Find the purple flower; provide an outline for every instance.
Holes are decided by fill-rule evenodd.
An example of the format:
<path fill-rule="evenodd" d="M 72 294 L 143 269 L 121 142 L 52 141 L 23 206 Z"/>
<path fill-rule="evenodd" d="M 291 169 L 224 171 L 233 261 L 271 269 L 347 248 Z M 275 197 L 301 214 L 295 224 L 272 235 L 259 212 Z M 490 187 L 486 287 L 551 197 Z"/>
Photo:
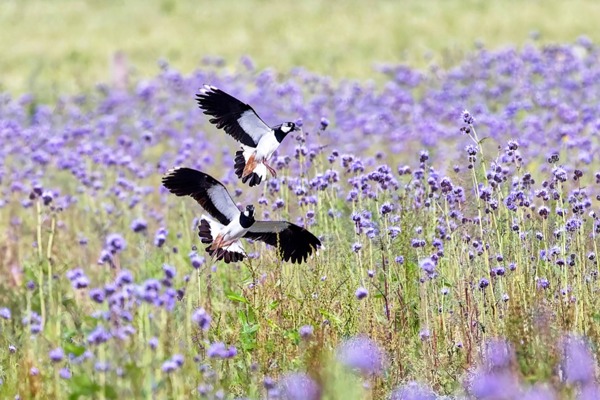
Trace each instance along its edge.
<path fill-rule="evenodd" d="M 172 356 L 171 360 L 176 363 L 177 366 L 180 367 L 184 364 L 185 359 L 184 359 L 183 355 L 179 354 L 176 354 Z"/>
<path fill-rule="evenodd" d="M 140 218 L 133 220 L 130 227 L 132 231 L 136 233 L 143 232 L 147 230 L 147 223 L 144 219 Z"/>
<path fill-rule="evenodd" d="M 339 362 L 347 367 L 358 371 L 364 375 L 378 375 L 384 370 L 385 357 L 383 353 L 374 341 L 364 336 L 356 336 L 345 341 L 339 345 L 336 352 L 336 356 Z"/>
<path fill-rule="evenodd" d="M 299 334 L 302 339 L 310 339 L 308 338 L 312 337 L 314 329 L 312 325 L 303 325 L 299 330 Z"/>
<path fill-rule="evenodd" d="M 537 281 L 537 287 L 541 289 L 548 289 L 550 286 L 550 284 L 548 280 L 544 278 L 539 278 Z"/>
<path fill-rule="evenodd" d="M 472 125 L 474 122 L 475 121 L 473 117 L 468 110 L 464 109 L 462 113 L 462 119 L 465 125 Z"/>
<path fill-rule="evenodd" d="M 557 398 L 555 392 L 549 387 L 539 384 L 538 384 L 524 391 L 519 399 L 526 400 L 556 400 Z"/>
<path fill-rule="evenodd" d="M 198 269 L 203 265 L 205 264 L 205 258 L 199 255 L 194 251 L 194 252 L 190 254 L 190 259 L 192 266 L 194 269 Z"/>
<path fill-rule="evenodd" d="M 479 282 L 479 288 L 483 290 L 484 289 L 488 286 L 489 286 L 489 280 L 485 278 L 481 278 Z"/>
<path fill-rule="evenodd" d="M 51 203 L 54 197 L 52 192 L 50 191 L 44 191 L 41 196 L 43 201 L 43 204 L 47 206 L 48 205 Z"/>
<path fill-rule="evenodd" d="M 126 270 L 121 270 L 118 274 L 115 280 L 116 285 L 120 286 L 124 286 L 124 285 L 133 283 L 134 280 L 132 275 L 130 271 Z"/>
<path fill-rule="evenodd" d="M 210 345 L 207 351 L 207 356 L 210 358 L 227 358 L 227 357 L 229 353 L 224 343 L 220 342 L 215 342 Z"/>
<path fill-rule="evenodd" d="M 514 353 L 509 343 L 502 339 L 490 339 L 485 344 L 485 354 L 484 359 L 489 370 L 495 370 L 508 368 L 514 356 Z"/>
<path fill-rule="evenodd" d="M 89 297 L 94 301 L 98 303 L 102 303 L 103 302 L 105 297 L 104 290 L 100 288 L 94 288 L 89 291 Z"/>
<path fill-rule="evenodd" d="M 163 372 L 168 374 L 173 372 L 177 370 L 178 368 L 178 366 L 176 362 L 172 360 L 167 360 L 162 364 L 161 369 Z"/>
<path fill-rule="evenodd" d="M 237 348 L 233 345 L 229 347 L 227 351 L 226 358 L 232 358 L 236 356 L 237 354 Z"/>
<path fill-rule="evenodd" d="M 381 207 L 380 209 L 380 213 L 383 215 L 390 213 L 393 209 L 393 208 L 392 204 L 388 203 L 384 203 Z"/>
<path fill-rule="evenodd" d="M 162 247 L 166 241 L 168 233 L 168 230 L 165 228 L 159 228 L 155 234 L 154 243 L 156 247 Z"/>
<path fill-rule="evenodd" d="M 321 396 L 321 391 L 318 385 L 305 373 L 291 373 L 284 376 L 278 383 L 279 394 L 279 398 L 283 400 L 320 400 Z"/>
<path fill-rule="evenodd" d="M 9 308 L 3 307 L 4 308 L 0 308 L 0 318 L 2 318 L 6 320 L 10 320 L 11 318 L 11 312 Z"/>
<path fill-rule="evenodd" d="M 61 379 L 63 379 L 67 380 L 71 379 L 72 375 L 71 371 L 68 368 L 64 367 L 59 370 L 59 375 Z"/>
<path fill-rule="evenodd" d="M 163 270 L 167 279 L 172 279 L 174 278 L 176 274 L 176 270 L 175 267 L 168 264 L 163 264 Z"/>
<path fill-rule="evenodd" d="M 56 363 L 62 361 L 64 358 L 64 352 L 62 348 L 59 347 L 54 349 L 49 352 L 49 357 L 51 361 Z"/>
<path fill-rule="evenodd" d="M 126 248 L 126 242 L 122 235 L 114 233 L 107 236 L 105 244 L 105 248 L 111 252 L 112 254 L 116 254 L 122 251 Z"/>
<path fill-rule="evenodd" d="M 11 344 L 11 345 L 8 346 L 8 349 L 11 354 L 14 354 L 17 350 L 16 346 L 15 346 Z"/>
<path fill-rule="evenodd" d="M 421 260 L 420 260 L 419 264 L 420 268 L 428 274 L 431 275 L 435 272 L 435 262 L 430 258 L 425 258 Z"/>
<path fill-rule="evenodd" d="M 600 399 L 600 387 L 598 384 L 594 383 L 590 383 L 583 386 L 577 398 L 577 400 L 595 400 Z"/>
<path fill-rule="evenodd" d="M 356 290 L 355 295 L 358 300 L 361 300 L 368 296 L 368 290 L 363 287 L 360 287 Z"/>
<path fill-rule="evenodd" d="M 99 344 L 104 343 L 110 339 L 111 335 L 102 325 L 99 325 L 88 335 L 87 340 L 89 344 L 94 344 L 98 345 Z"/>
<path fill-rule="evenodd" d="M 357 253 L 362 249 L 362 245 L 359 243 L 357 242 L 352 245 L 352 251 L 356 253 Z"/>
<path fill-rule="evenodd" d="M 595 373 L 595 362 L 588 345 L 584 338 L 572 335 L 565 338 L 563 346 L 564 348 L 563 360 L 562 365 L 566 381 L 571 384 L 573 383 L 586 384 L 594 381 Z"/>
<path fill-rule="evenodd" d="M 83 289 L 88 287 L 90 282 L 89 280 L 90 279 L 85 276 L 79 276 L 76 278 L 71 282 L 74 289 Z"/>
<path fill-rule="evenodd" d="M 406 384 L 400 387 L 393 392 L 389 400 L 434 400 L 438 397 L 431 389 L 426 386 L 421 384 L 414 381 L 411 381 Z"/>
<path fill-rule="evenodd" d="M 30 370 L 30 375 L 33 376 L 38 376 L 40 371 L 39 370 L 39 369 L 35 367 L 31 367 Z"/>
<path fill-rule="evenodd" d="M 209 329 L 211 321 L 211 318 L 204 308 L 198 308 L 193 312 L 192 317 L 192 321 L 194 321 L 198 326 L 200 328 L 205 331 Z"/>
<path fill-rule="evenodd" d="M 485 400 L 508 399 L 519 398 L 515 397 L 518 392 L 518 384 L 516 378 L 507 371 L 495 372 L 491 372 L 479 371 L 472 377 L 468 388 L 470 393 L 477 399 Z"/>
<path fill-rule="evenodd" d="M 148 345 L 149 345 L 151 349 L 155 350 L 158 346 L 159 343 L 158 338 L 154 337 L 153 337 L 148 340 Z"/>

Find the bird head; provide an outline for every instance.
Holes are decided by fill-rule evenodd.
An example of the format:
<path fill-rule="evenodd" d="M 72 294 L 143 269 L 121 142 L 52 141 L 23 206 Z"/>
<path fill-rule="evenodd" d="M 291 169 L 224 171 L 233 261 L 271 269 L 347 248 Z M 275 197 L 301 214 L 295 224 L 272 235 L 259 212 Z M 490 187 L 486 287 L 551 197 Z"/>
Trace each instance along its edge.
<path fill-rule="evenodd" d="M 294 131 L 299 128 L 297 126 L 294 122 L 286 122 L 282 124 L 275 128 L 275 135 L 277 139 L 280 143 L 289 133 Z"/>
<path fill-rule="evenodd" d="M 247 205 L 245 210 L 240 214 L 240 224 L 243 228 L 247 228 L 251 227 L 254 223 L 255 222 L 254 213 L 255 210 L 253 205 Z"/>

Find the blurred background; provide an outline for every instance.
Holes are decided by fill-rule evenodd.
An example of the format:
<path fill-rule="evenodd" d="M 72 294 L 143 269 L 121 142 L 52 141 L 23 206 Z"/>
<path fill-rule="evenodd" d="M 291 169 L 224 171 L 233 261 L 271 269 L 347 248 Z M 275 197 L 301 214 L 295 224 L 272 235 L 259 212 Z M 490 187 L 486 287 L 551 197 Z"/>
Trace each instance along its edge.
<path fill-rule="evenodd" d="M 152 76 L 158 71 L 157 60 L 166 60 L 173 67 L 186 74 L 195 69 L 206 56 L 219 56 L 234 69 L 243 54 L 249 56 L 258 69 L 271 67 L 283 73 L 296 66 L 340 78 L 379 79 L 373 68 L 378 63 L 405 63 L 411 66 L 424 67 L 433 64 L 448 66 L 458 61 L 478 43 L 492 49 L 507 45 L 519 46 L 534 40 L 542 43 L 571 41 L 583 34 L 595 41 L 600 34 L 596 28 L 600 9 L 600 2 L 593 0 L 560 1 L 414 0 L 395 1 L 333 0 L 282 0 L 278 1 L 246 0 L 196 1 L 156 0 L 88 0 L 1 0 L 0 5 L 0 89 L 15 93 L 32 92 L 43 96 L 78 92 L 94 86 L 98 82 L 123 81 L 123 76 Z"/>

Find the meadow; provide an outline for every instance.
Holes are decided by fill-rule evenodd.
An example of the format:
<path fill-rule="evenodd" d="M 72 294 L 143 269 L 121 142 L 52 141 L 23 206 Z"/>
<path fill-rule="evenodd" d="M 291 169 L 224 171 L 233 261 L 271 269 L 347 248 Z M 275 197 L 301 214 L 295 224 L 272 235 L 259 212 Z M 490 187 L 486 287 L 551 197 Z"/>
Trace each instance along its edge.
<path fill-rule="evenodd" d="M 366 76 L 366 66 L 350 62 L 340 70 L 328 71 L 324 59 L 279 58 L 263 51 L 257 61 L 223 50 L 225 58 L 207 55 L 195 68 L 177 68 L 150 50 L 156 76 L 130 72 L 99 84 L 72 84 L 73 73 L 59 71 L 40 86 L 19 82 L 0 95 L 0 323 L 0 398 L 295 399 L 600 399 L 597 371 L 599 324 L 598 236 L 600 232 L 600 47 L 584 36 L 568 42 L 549 44 L 530 39 L 518 46 L 491 49 L 479 44 L 448 63 L 432 63 L 426 68 L 395 62 L 381 63 Z M 259 219 L 286 219 L 304 226 L 320 237 L 325 247 L 301 266 L 279 261 L 273 249 L 259 242 L 246 243 L 247 261 L 228 265 L 210 260 L 197 236 L 197 221 L 203 212 L 193 199 L 176 197 L 160 186 L 161 175 L 178 164 L 206 171 L 224 183 L 240 205 L 254 203 Z M 271 125 L 292 119 L 304 130 L 287 138 L 273 160 L 279 176 L 251 189 L 236 179 L 232 162 L 237 143 L 210 124 L 193 99 L 204 83 L 215 85 L 249 103 Z M 100 62 L 91 62 L 90 76 L 102 77 Z M 185 12 L 165 1 L 163 12 Z M 475 2 L 479 10 L 499 10 L 493 5 Z M 343 61 L 361 58 L 340 52 Z M 549 10 L 562 10 L 558 3 L 549 2 Z M 595 7 L 585 1 L 572 7 Z M 488 24 L 480 34 L 493 34 Z M 535 3 L 524 5 L 524 16 Z"/>

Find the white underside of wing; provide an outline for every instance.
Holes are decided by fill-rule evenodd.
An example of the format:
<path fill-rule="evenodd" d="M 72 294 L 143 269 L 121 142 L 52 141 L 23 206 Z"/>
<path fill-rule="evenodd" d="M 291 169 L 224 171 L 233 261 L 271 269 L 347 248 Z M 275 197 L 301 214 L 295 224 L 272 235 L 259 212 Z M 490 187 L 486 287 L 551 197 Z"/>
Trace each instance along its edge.
<path fill-rule="evenodd" d="M 224 248 L 226 251 L 233 252 L 245 255 L 246 254 L 240 241 L 239 240 L 235 242 L 234 242 L 230 245 Z"/>
<path fill-rule="evenodd" d="M 207 221 L 210 227 L 211 235 L 214 239 L 221 231 L 224 227 L 221 223 L 209 216 L 205 214 L 201 215 L 201 219 L 203 219 Z"/>
<path fill-rule="evenodd" d="M 252 138 L 255 143 L 259 142 L 262 136 L 272 131 L 252 110 L 248 110 L 241 114 L 241 116 L 237 120 L 238 123 L 245 132 Z"/>
<path fill-rule="evenodd" d="M 211 217 L 206 215 L 202 215 L 201 218 L 207 221 L 210 227 L 211 235 L 214 240 L 217 236 L 222 235 L 229 236 L 229 237 L 237 235 L 240 237 L 247 231 L 238 224 L 232 223 L 227 226 L 222 225 L 221 223 Z M 242 244 L 238 239 L 228 246 L 222 248 L 227 251 L 245 254 Z"/>
<path fill-rule="evenodd" d="M 231 221 L 239 218 L 240 211 L 235 204 L 227 191 L 224 187 L 220 185 L 210 187 L 207 191 L 208 195 L 211 201 L 220 212 L 224 215 Z"/>

